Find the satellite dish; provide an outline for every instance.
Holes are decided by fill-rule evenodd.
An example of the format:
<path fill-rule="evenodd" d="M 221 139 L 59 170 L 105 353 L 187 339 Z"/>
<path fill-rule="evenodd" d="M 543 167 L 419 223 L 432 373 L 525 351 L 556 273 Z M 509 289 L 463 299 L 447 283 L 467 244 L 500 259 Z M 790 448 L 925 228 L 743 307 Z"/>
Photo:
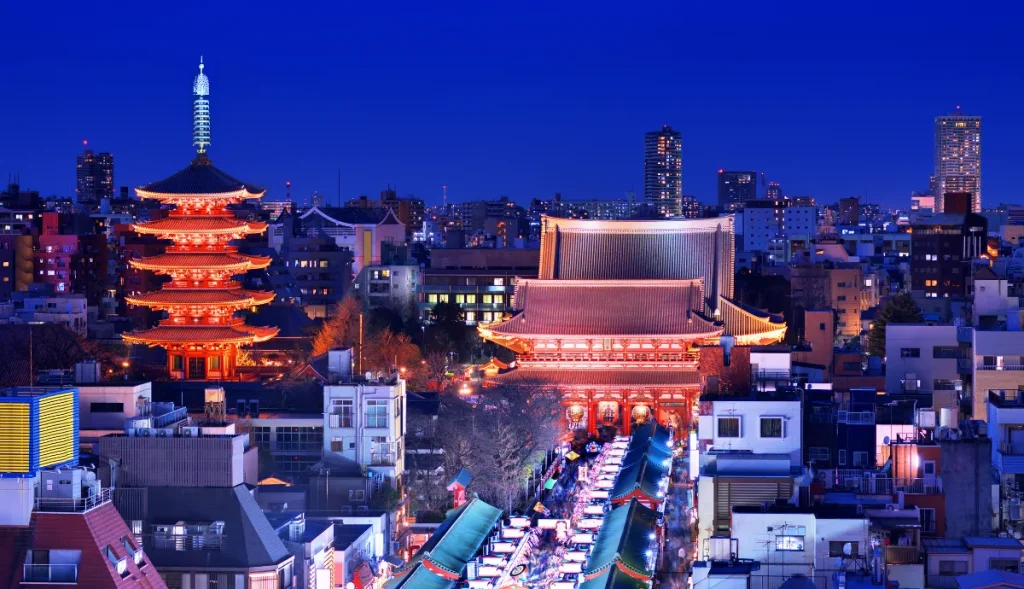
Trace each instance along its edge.
<path fill-rule="evenodd" d="M 368 371 L 365 374 L 365 376 L 366 380 L 370 380 L 372 377 L 372 372 Z"/>
<path fill-rule="evenodd" d="M 887 436 L 886 435 L 883 439 L 883 444 L 885 445 L 889 445 L 890 443 L 890 438 Z"/>
<path fill-rule="evenodd" d="M 852 554 L 852 543 L 848 542 L 843 545 L 843 546 L 842 550 L 844 555 L 847 556 L 851 556 Z"/>
<path fill-rule="evenodd" d="M 348 582 L 346 585 L 346 589 L 355 589 L 355 585 L 354 582 Z"/>

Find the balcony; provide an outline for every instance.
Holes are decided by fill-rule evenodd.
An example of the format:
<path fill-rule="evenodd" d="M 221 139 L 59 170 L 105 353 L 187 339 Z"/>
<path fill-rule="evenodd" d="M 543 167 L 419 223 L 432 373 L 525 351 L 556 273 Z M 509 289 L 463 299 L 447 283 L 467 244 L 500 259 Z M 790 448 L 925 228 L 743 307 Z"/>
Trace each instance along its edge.
<path fill-rule="evenodd" d="M 1024 443 L 1018 442 L 1015 443 L 1011 442 L 1002 442 L 1000 445 L 1000 452 L 1005 455 L 1018 456 L 1024 456 Z"/>
<path fill-rule="evenodd" d="M 397 455 L 394 453 L 387 452 L 389 453 L 372 453 L 370 463 L 371 466 L 396 466 Z"/>
<path fill-rule="evenodd" d="M 880 495 L 891 495 L 901 491 L 906 494 L 937 495 L 943 494 L 941 477 L 925 479 L 919 478 L 890 478 L 878 476 L 876 472 L 860 469 L 827 469 L 818 472 L 818 477 L 823 483 L 826 490 L 845 490 L 863 494 Z"/>
<path fill-rule="evenodd" d="M 23 564 L 22 583 L 62 583 L 73 584 L 77 583 L 78 577 L 78 564 Z"/>
<path fill-rule="evenodd" d="M 957 330 L 957 339 L 958 343 L 973 343 L 973 334 L 974 330 L 973 327 L 959 327 Z"/>
<path fill-rule="evenodd" d="M 887 546 L 885 549 L 885 563 L 888 565 L 902 565 L 917 564 L 921 562 L 920 553 L 917 546 Z"/>
<path fill-rule="evenodd" d="M 281 441 L 271 442 L 270 449 L 273 452 L 320 452 L 323 448 L 323 442 Z"/>
<path fill-rule="evenodd" d="M 110 501 L 110 489 L 103 489 L 94 495 L 88 497 L 75 499 L 73 498 L 35 497 L 35 511 L 41 512 L 58 513 L 83 513 Z"/>

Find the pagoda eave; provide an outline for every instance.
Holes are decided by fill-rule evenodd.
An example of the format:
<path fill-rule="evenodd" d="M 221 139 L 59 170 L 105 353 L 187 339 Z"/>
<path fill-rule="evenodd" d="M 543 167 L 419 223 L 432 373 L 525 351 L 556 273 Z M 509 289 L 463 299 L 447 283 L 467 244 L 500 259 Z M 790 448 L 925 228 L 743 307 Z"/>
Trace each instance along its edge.
<path fill-rule="evenodd" d="M 247 291 L 238 289 L 221 291 L 211 291 L 176 289 L 171 288 L 143 294 L 136 296 L 128 296 L 124 299 L 129 305 L 165 310 L 172 307 L 205 308 L 233 308 L 237 310 L 249 307 L 263 305 L 272 302 L 276 295 L 273 291 Z"/>
<path fill-rule="evenodd" d="M 250 192 L 244 188 L 236 191 L 206 194 L 198 193 L 193 194 L 187 193 L 165 193 L 148 191 L 141 187 L 136 189 L 137 196 L 142 199 L 151 199 L 168 204 L 175 204 L 179 202 L 207 202 L 220 200 L 234 202 L 238 200 L 259 199 L 265 194 L 265 190 L 257 192 Z"/>
<path fill-rule="evenodd" d="M 178 346 L 204 349 L 209 346 L 237 346 L 265 342 L 277 335 L 280 329 L 271 327 L 259 327 L 244 325 L 239 328 L 215 326 L 167 326 L 159 325 L 153 328 L 122 335 L 124 341 L 131 344 L 170 347 Z"/>

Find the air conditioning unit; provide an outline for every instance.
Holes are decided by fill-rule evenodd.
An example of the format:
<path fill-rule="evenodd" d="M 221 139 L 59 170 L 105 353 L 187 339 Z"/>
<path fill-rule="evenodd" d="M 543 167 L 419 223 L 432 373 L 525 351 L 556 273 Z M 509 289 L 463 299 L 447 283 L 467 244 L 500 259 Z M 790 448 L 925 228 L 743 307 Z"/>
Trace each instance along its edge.
<path fill-rule="evenodd" d="M 148 437 L 152 435 L 152 430 L 148 428 L 143 428 L 145 429 L 138 429 L 134 431 L 136 431 L 136 435 L 143 437 Z"/>
<path fill-rule="evenodd" d="M 181 427 L 181 433 L 183 437 L 200 437 L 200 429 L 197 427 Z"/>
<path fill-rule="evenodd" d="M 157 437 L 168 437 L 168 431 L 165 429 L 159 429 L 161 430 L 157 430 Z"/>
<path fill-rule="evenodd" d="M 1024 505 L 1020 504 L 1011 504 L 1009 507 L 1009 519 L 1012 521 L 1024 521 Z"/>

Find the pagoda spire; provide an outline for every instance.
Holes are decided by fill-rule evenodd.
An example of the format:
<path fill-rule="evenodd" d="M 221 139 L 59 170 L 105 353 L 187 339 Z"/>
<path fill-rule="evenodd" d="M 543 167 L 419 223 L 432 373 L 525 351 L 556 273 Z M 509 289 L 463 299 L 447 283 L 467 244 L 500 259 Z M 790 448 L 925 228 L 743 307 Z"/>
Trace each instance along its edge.
<path fill-rule="evenodd" d="M 193 145 L 197 148 L 197 152 L 201 154 L 206 152 L 206 147 L 211 144 L 209 100 L 209 81 L 203 70 L 205 66 L 201 56 L 199 66 L 199 74 L 194 78 L 193 91 L 194 96 L 193 103 Z"/>

